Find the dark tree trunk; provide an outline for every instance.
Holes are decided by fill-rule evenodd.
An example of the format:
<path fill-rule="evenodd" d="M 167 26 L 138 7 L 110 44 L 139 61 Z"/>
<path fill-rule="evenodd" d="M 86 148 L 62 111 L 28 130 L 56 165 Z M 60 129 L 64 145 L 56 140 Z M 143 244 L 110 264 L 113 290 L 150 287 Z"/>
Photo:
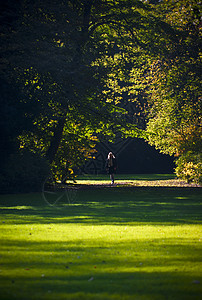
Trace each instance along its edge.
<path fill-rule="evenodd" d="M 63 119 L 59 120 L 57 125 L 54 131 L 54 134 L 51 141 L 49 149 L 47 150 L 46 157 L 50 163 L 52 163 L 54 159 L 60 144 L 61 138 L 62 140 L 62 135 L 65 123 L 66 118 L 61 118 Z"/>

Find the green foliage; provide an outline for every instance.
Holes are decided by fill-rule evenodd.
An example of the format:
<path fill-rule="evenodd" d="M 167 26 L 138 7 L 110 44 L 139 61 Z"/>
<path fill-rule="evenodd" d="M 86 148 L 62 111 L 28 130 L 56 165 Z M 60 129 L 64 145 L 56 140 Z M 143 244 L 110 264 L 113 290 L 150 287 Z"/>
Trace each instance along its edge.
<path fill-rule="evenodd" d="M 150 98 L 150 110 L 148 116 L 147 132 L 148 134 L 147 139 L 151 145 L 154 145 L 164 153 L 181 157 L 177 162 L 176 174 L 180 177 L 186 178 L 185 174 L 187 168 L 190 169 L 193 161 L 189 153 L 193 153 L 193 157 L 197 157 L 201 165 L 201 146 L 202 140 L 201 113 L 202 109 L 201 92 L 201 53 L 200 49 L 201 41 L 201 34 L 198 20 L 199 4 L 195 1 L 188 2 L 183 0 L 181 1 L 171 1 L 167 0 L 157 6 L 162 15 L 169 24 L 176 30 L 176 34 L 170 47 L 169 54 L 164 59 L 160 59 L 153 64 L 149 73 L 154 76 L 151 81 Z M 195 175 L 190 175 L 194 181 L 200 181 L 200 172 L 194 171 Z"/>
<path fill-rule="evenodd" d="M 23 1 L 19 4 L 13 24 L 15 30 L 8 30 L 5 23 L 5 31 L 1 38 L 7 45 L 7 49 L 16 49 L 15 54 L 11 51 L 4 52 L 5 59 L 3 65 L 5 69 L 9 67 L 9 75 L 17 84 L 22 92 L 21 104 L 32 108 L 26 112 L 26 117 L 32 120 L 33 126 L 32 130 L 23 129 L 19 135 L 20 147 L 47 158 L 50 163 L 56 177 L 64 177 L 64 171 L 80 165 L 93 153 L 92 148 L 95 143 L 94 138 L 98 133 L 100 137 L 106 135 L 111 141 L 116 132 L 120 132 L 121 136 L 128 135 L 136 136 L 142 134 L 133 126 L 129 126 L 124 107 L 118 108 L 123 91 L 119 85 L 124 79 L 121 63 L 122 56 L 120 53 L 124 50 L 122 36 L 126 34 L 126 38 L 131 44 L 130 29 L 128 23 L 133 17 L 133 12 L 137 18 L 141 20 L 141 12 L 146 8 L 141 1 L 103 1 L 99 2 L 87 1 L 74 2 L 70 1 L 34 1 Z M 113 84 L 117 80 L 117 88 Z"/>
<path fill-rule="evenodd" d="M 52 164 L 52 173 L 56 180 L 64 181 L 69 178 L 74 178 L 74 170 L 79 169 L 83 166 L 86 160 L 94 156 L 96 150 L 94 148 L 97 138 L 94 134 L 92 130 L 83 124 L 82 120 L 77 125 L 72 119 L 72 124 L 69 120 L 66 124 L 63 131 L 63 135 L 56 155 Z"/>
<path fill-rule="evenodd" d="M 176 164 L 177 166 L 175 171 L 177 176 L 182 179 L 190 183 L 191 182 L 197 183 L 198 184 L 202 184 L 202 154 L 196 154 L 192 152 L 188 152 L 183 155 L 182 154 L 178 160 L 177 158 Z"/>
<path fill-rule="evenodd" d="M 80 1 L 48 0 L 40 1 L 22 0 L 14 5 L 15 1 L 10 0 L 8 5 L 3 5 L 2 14 L 2 30 L 0 48 L 1 59 L 0 74 L 5 81 L 10 83 L 15 82 L 21 96 L 11 102 L 19 102 L 23 108 L 23 125 L 14 138 L 16 147 L 20 140 L 20 147 L 47 159 L 51 165 L 55 177 L 62 179 L 65 173 L 82 164 L 87 158 L 92 156 L 96 137 L 113 140 L 117 133 L 122 137 L 143 137 L 166 154 L 184 155 L 187 151 L 200 152 L 201 121 L 200 74 L 201 61 L 200 46 L 201 41 L 199 21 L 199 3 L 193 0 L 189 4 L 186 0 L 174 1 L 169 0 L 157 1 L 121 0 L 115 1 Z M 148 117 L 147 132 L 141 130 L 146 128 L 146 117 Z M 27 126 L 27 120 L 31 120 L 31 126 Z"/>

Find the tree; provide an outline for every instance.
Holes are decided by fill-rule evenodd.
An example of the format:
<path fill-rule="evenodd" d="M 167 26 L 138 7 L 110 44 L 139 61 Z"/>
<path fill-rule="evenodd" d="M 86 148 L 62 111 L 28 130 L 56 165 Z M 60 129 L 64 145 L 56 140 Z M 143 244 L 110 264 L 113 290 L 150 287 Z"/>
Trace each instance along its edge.
<path fill-rule="evenodd" d="M 200 84 L 201 80 L 201 58 L 200 56 L 201 42 L 200 21 L 199 14 L 200 7 L 197 1 L 167 1 L 162 2 L 159 7 L 160 11 L 167 20 L 178 32 L 176 38 L 171 45 L 168 56 L 163 59 L 157 61 L 153 64 L 149 75 L 154 77 L 152 78 L 151 101 L 151 109 L 149 115 L 149 121 L 147 125 L 148 140 L 151 145 L 154 145 L 163 152 L 178 157 L 177 162 L 176 174 L 180 177 L 189 181 L 201 182 L 202 159 L 201 146 L 202 142 L 201 140 L 202 132 L 201 113 L 202 109 Z"/>
<path fill-rule="evenodd" d="M 23 128 L 18 136 L 21 149 L 26 149 L 47 159 L 56 173 L 65 171 L 75 165 L 78 160 L 81 164 L 93 151 L 94 140 L 104 135 L 112 139 L 118 131 L 121 136 L 135 136 L 144 137 L 146 110 L 148 106 L 148 98 L 156 97 L 152 107 L 148 128 L 152 128 L 151 124 L 161 110 L 162 99 L 168 99 L 167 105 L 169 109 L 173 107 L 167 92 L 171 90 L 172 81 L 181 67 L 186 69 L 188 64 L 182 64 L 178 52 L 183 50 L 187 63 L 190 56 L 184 49 L 184 44 L 188 50 L 191 44 L 191 37 L 175 23 L 170 22 L 169 6 L 166 10 L 155 1 L 121 0 L 116 1 L 108 0 L 84 0 L 80 1 L 70 0 L 33 1 L 27 0 L 21 0 L 13 7 L 14 1 L 10 0 L 3 11 L 4 24 L 2 33 L 0 50 L 4 58 L 1 62 L 1 74 L 10 83 L 15 82 L 22 95 L 20 101 L 24 107 L 29 107 L 24 113 L 25 118 L 31 120 L 32 128 Z M 8 18 L 8 11 L 12 19 L 12 23 Z M 157 89 L 155 83 L 162 84 Z M 170 79 L 166 81 L 169 77 L 164 77 L 168 72 Z M 132 108 L 128 111 L 128 102 Z M 168 21 L 162 20 L 165 15 Z M 175 124 L 175 119 L 172 115 L 172 120 Z M 165 97 L 161 99 L 162 93 Z"/>
<path fill-rule="evenodd" d="M 125 17 L 131 15 L 131 1 L 125 1 L 58 1 L 36 1 L 22 0 L 11 10 L 13 2 L 11 0 L 3 13 L 3 17 L 12 11 L 12 26 L 5 21 L 1 38 L 2 42 L 1 51 L 4 57 L 1 67 L 2 73 L 6 80 L 17 84 L 22 94 L 21 103 L 31 109 L 25 112 L 26 118 L 32 120 L 33 127 L 29 130 L 22 130 L 19 136 L 21 149 L 27 149 L 32 152 L 37 153 L 47 158 L 55 166 L 54 160 L 61 160 L 55 156 L 65 152 L 60 150 L 65 137 L 72 143 L 79 145 L 78 141 L 80 138 L 79 133 L 73 135 L 67 129 L 82 125 L 89 139 L 88 143 L 83 138 L 83 147 L 91 152 L 91 146 L 95 131 L 112 137 L 117 129 L 123 133 L 129 127 L 122 117 L 124 110 L 116 107 L 115 103 L 110 103 L 109 98 L 103 91 L 103 87 L 108 79 L 107 73 L 114 68 L 108 62 L 106 67 L 107 56 L 114 56 L 116 52 L 120 52 L 118 44 L 120 27 L 126 26 Z M 134 5 L 143 8 L 141 1 L 133 1 Z M 70 157 L 72 153 L 68 147 L 64 148 L 71 153 L 65 153 L 65 157 Z M 83 149 L 79 154 L 84 153 Z M 64 164 L 66 169 L 66 161 Z"/>

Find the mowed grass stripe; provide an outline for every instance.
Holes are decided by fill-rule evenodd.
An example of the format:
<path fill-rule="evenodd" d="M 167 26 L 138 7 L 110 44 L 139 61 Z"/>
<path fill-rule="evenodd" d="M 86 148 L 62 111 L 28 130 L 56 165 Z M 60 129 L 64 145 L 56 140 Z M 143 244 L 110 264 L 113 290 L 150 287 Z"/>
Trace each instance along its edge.
<path fill-rule="evenodd" d="M 13 195 L 0 196 L 0 206 L 1 210 L 0 221 L 0 277 L 1 299 L 127 299 L 200 299 L 202 289 L 201 266 L 201 197 L 201 189 L 127 189 L 83 190 L 78 191 L 75 203 L 71 204 L 63 197 L 56 206 L 49 207 L 45 202 L 41 194 Z"/>

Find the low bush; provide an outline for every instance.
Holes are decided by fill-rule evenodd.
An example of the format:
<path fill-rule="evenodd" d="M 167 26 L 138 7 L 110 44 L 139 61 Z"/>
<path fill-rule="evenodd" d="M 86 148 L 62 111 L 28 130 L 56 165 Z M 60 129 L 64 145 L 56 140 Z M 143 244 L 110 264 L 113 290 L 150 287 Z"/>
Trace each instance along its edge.
<path fill-rule="evenodd" d="M 198 184 L 202 184 L 202 154 L 197 154 L 190 152 L 188 152 L 180 157 L 176 162 L 177 167 L 176 168 L 175 170 L 176 174 L 179 178 L 184 180 L 189 183 L 193 182 Z"/>

